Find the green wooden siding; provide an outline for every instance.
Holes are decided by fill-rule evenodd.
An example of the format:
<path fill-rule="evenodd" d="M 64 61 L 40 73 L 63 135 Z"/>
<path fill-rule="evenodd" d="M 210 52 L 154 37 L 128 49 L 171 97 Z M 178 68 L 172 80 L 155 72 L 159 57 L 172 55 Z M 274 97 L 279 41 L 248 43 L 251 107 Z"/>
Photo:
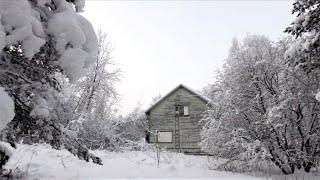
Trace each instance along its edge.
<path fill-rule="evenodd" d="M 170 150 L 186 152 L 196 152 L 200 151 L 200 147 L 197 145 L 200 141 L 200 134 L 201 126 L 199 122 L 202 117 L 203 112 L 206 110 L 206 102 L 196 94 L 182 87 L 180 87 L 163 100 L 150 110 L 147 115 L 148 119 L 149 130 L 152 132 L 161 131 L 173 131 L 173 143 L 159 143 L 160 147 Z M 175 106 L 189 106 L 189 116 L 176 116 L 175 111 Z M 154 134 L 150 134 L 149 142 L 154 143 L 156 142 L 156 137 Z"/>

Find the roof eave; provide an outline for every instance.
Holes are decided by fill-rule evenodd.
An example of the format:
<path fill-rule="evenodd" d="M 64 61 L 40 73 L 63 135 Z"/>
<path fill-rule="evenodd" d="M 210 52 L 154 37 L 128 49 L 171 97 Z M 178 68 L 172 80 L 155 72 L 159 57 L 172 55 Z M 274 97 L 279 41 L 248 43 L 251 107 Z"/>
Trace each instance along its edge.
<path fill-rule="evenodd" d="M 207 103 L 209 103 L 212 101 L 210 100 L 207 98 L 206 98 L 199 94 L 194 91 L 186 86 L 182 84 L 179 85 L 164 96 L 151 106 L 145 111 L 145 114 L 149 114 L 154 107 L 155 107 L 169 96 L 178 89 L 182 87 L 183 88 L 196 95 L 197 95 L 197 97 L 201 99 Z"/>

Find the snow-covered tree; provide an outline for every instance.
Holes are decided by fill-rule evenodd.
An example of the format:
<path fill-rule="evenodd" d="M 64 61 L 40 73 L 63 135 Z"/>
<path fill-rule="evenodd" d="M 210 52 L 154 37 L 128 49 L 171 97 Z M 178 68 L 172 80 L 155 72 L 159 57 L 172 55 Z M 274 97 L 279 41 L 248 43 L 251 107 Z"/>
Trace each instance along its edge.
<path fill-rule="evenodd" d="M 254 164 L 262 159 L 271 161 L 276 165 L 286 174 L 293 173 L 295 169 L 303 167 L 305 171 L 309 172 L 311 168 L 318 165 L 317 162 L 319 158 L 319 144 L 320 138 L 318 114 L 320 113 L 319 108 L 319 103 L 314 99 L 315 94 L 320 87 L 318 81 L 320 76 L 315 72 L 308 73 L 303 70 L 297 70 L 287 67 L 284 55 L 289 47 L 291 40 L 287 38 L 275 43 L 264 37 L 258 36 L 247 36 L 242 43 L 234 41 L 223 69 L 209 93 L 213 100 L 212 108 L 208 110 L 204 117 L 206 124 L 202 133 L 203 140 L 202 145 L 205 150 L 214 154 L 228 159 L 232 161 L 242 162 L 246 165 Z"/>
<path fill-rule="evenodd" d="M 286 53 L 286 57 L 290 65 L 301 68 L 308 73 L 311 72 L 315 73 L 320 70 L 320 63 L 319 59 L 320 53 L 320 27 L 319 23 L 320 17 L 320 2 L 315 0 L 296 0 L 293 4 L 293 8 L 292 13 L 297 15 L 291 26 L 287 28 L 285 32 L 289 33 L 296 37 L 296 40 L 292 43 L 290 47 Z M 320 100 L 320 93 L 319 91 L 316 98 Z"/>
<path fill-rule="evenodd" d="M 297 15 L 291 26 L 286 29 L 286 32 L 291 34 L 297 38 L 292 44 L 286 53 L 286 57 L 290 58 L 290 64 L 296 66 L 302 67 L 304 70 L 311 71 L 315 69 L 319 69 L 320 67 L 319 55 L 320 47 L 320 27 L 319 23 L 320 17 L 320 2 L 316 0 L 296 0 L 293 4 L 293 8 L 292 13 Z"/>
<path fill-rule="evenodd" d="M 15 110 L 15 117 L 9 124 L 8 128 L 4 132 L 4 138 L 8 141 L 12 142 L 22 139 L 26 142 L 32 143 L 37 142 L 48 142 L 55 148 L 66 147 L 70 152 L 87 161 L 91 159 L 96 163 L 101 163 L 100 159 L 89 153 L 85 146 L 81 145 L 78 141 L 63 131 L 63 126 L 61 123 L 65 117 L 57 117 L 55 110 L 59 105 L 62 98 L 61 87 L 56 77 L 59 74 L 64 74 L 72 83 L 85 74 L 90 64 L 94 63 L 98 47 L 97 38 L 90 22 L 76 12 L 81 12 L 84 5 L 84 0 L 2 0 L 0 3 L 0 73 L 0 84 L 14 100 Z"/>
<path fill-rule="evenodd" d="M 212 108 L 208 110 L 204 118 L 206 124 L 202 133 L 203 137 L 202 145 L 204 149 L 219 156 L 233 160 L 248 162 L 257 160 L 263 156 L 265 150 L 261 143 L 263 136 L 270 136 L 270 131 L 266 129 L 266 117 L 268 109 L 268 105 L 274 103 L 273 100 L 277 93 L 277 87 L 279 83 L 278 76 L 279 71 L 277 49 L 270 40 L 263 36 L 252 35 L 245 38 L 241 44 L 238 40 L 234 40 L 227 59 L 222 70 L 217 78 L 217 82 L 211 87 L 210 97 L 214 98 Z"/>
<path fill-rule="evenodd" d="M 74 131 L 78 134 L 78 139 L 92 149 L 105 148 L 108 146 L 108 138 L 113 134 L 112 125 L 114 121 L 119 99 L 115 86 L 115 83 L 119 80 L 120 70 L 112 61 L 110 56 L 111 50 L 110 45 L 107 41 L 105 33 L 99 31 L 97 35 L 98 37 L 98 54 L 92 66 L 90 66 L 88 73 L 74 84 L 66 89 L 66 93 L 68 97 L 67 103 L 69 108 L 71 106 L 72 115 L 71 120 L 68 124 L 68 128 Z"/>
<path fill-rule="evenodd" d="M 76 83 L 72 89 L 72 93 L 74 96 L 71 100 L 75 101 L 74 113 L 78 116 L 91 116 L 90 119 L 100 119 L 105 118 L 98 116 L 103 116 L 107 117 L 112 116 L 116 108 L 117 103 L 119 99 L 117 92 L 115 88 L 115 83 L 119 80 L 120 70 L 112 61 L 110 56 L 111 50 L 110 44 L 107 41 L 105 32 L 98 31 L 98 54 L 93 64 L 90 68 L 87 74 Z"/>

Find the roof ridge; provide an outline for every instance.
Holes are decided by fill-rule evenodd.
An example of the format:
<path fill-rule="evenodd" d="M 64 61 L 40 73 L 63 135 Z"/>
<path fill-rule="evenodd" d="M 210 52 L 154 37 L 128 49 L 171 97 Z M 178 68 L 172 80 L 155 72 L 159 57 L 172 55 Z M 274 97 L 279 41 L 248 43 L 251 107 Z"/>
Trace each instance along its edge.
<path fill-rule="evenodd" d="M 181 87 L 196 95 L 201 99 L 207 102 L 208 103 L 212 101 L 208 98 L 204 96 L 185 85 L 181 83 L 182 84 L 180 84 L 170 91 L 165 95 L 161 97 L 161 98 L 148 108 L 145 112 L 147 113 L 149 112 L 156 106 L 170 95 Z"/>

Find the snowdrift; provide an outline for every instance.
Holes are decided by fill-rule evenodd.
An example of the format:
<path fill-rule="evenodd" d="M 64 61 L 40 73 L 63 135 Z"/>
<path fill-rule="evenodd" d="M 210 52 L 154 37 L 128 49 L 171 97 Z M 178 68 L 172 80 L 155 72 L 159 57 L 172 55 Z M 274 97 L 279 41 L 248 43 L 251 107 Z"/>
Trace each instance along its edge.
<path fill-rule="evenodd" d="M 253 179 L 260 179 L 260 178 L 237 174 L 208 170 L 207 157 L 203 156 L 191 156 L 177 153 L 163 152 L 161 154 L 160 166 L 157 165 L 156 153 L 151 151 L 143 151 L 121 152 L 95 151 L 94 153 L 102 158 L 104 166 L 102 166 L 80 160 L 76 157 L 66 150 L 54 150 L 49 145 L 41 144 L 36 145 L 18 145 L 18 147 L 14 154 L 6 166 L 6 168 L 11 169 L 16 175 L 20 175 L 22 179 L 32 180 L 37 179 L 41 180 L 45 179 L 52 180 L 57 179 L 61 180 L 68 179 L 81 179 L 85 180 L 98 179 L 113 179 L 117 178 L 126 179 L 136 178 L 143 179 L 178 179 L 219 179 L 235 179 L 239 180 L 244 179 L 248 180 Z"/>

